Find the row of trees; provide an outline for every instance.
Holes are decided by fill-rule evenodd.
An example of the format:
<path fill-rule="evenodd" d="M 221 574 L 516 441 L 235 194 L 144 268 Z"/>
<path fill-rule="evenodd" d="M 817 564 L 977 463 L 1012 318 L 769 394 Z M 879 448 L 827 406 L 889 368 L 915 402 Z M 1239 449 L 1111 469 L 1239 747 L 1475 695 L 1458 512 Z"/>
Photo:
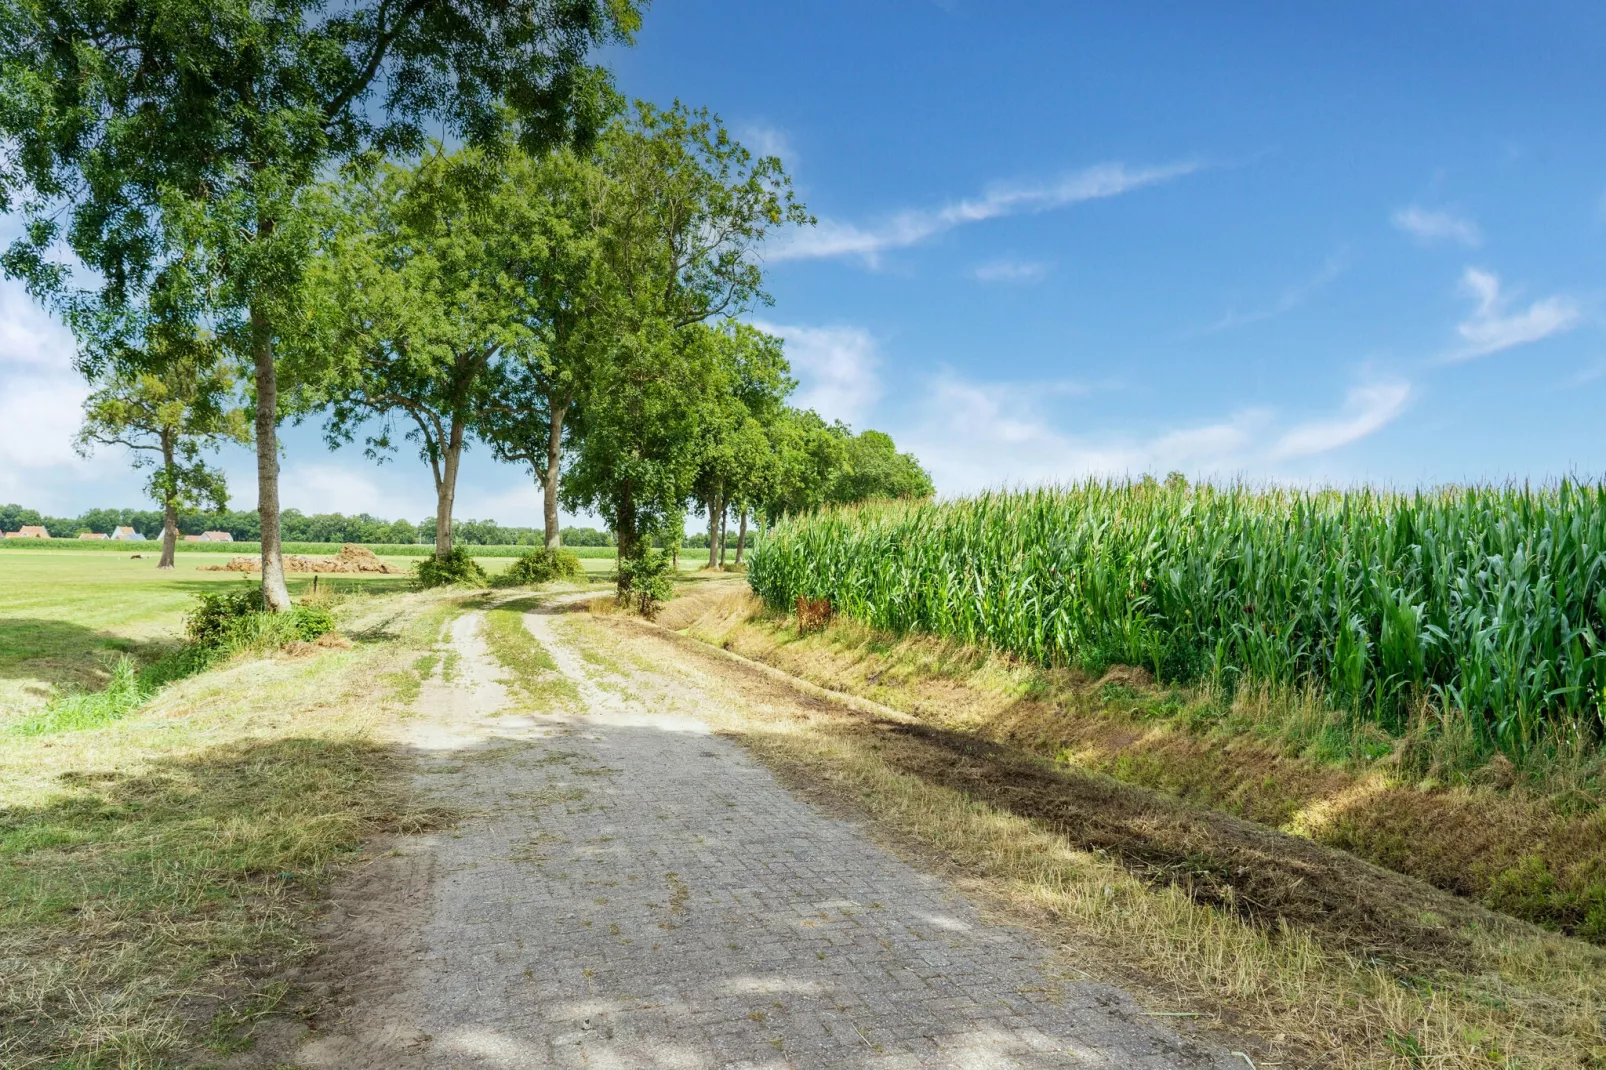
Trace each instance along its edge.
<path fill-rule="evenodd" d="M 185 505 L 224 505 L 224 484 L 202 452 L 227 441 L 255 443 L 264 602 L 276 610 L 290 605 L 282 576 L 278 424 L 321 416 L 331 447 L 358 440 L 379 461 L 410 439 L 429 468 L 436 492 L 435 549 L 444 557 L 453 547 L 452 511 L 463 452 L 477 438 L 502 460 L 529 465 L 543 489 L 545 543 L 557 545 L 559 507 L 601 513 L 630 560 L 652 542 L 678 545 L 689 509 L 706 510 L 712 544 L 735 516 L 740 546 L 749 520 L 877 494 L 929 494 L 926 475 L 882 434 L 857 435 L 785 403 L 793 385 L 779 341 L 738 319 L 766 301 L 759 250 L 776 228 L 812 224 L 777 158 L 753 156 L 704 111 L 623 104 L 587 54 L 601 43 L 629 40 L 640 18 L 631 0 L 499 0 L 359 0 L 330 8 L 314 0 L 143 0 L 138 6 L 45 0 L 0 11 L 0 138 L 15 149 L 0 158 L 0 210 L 21 209 L 27 225 L 3 265 L 62 313 L 79 339 L 81 368 L 95 384 L 80 445 L 123 444 L 149 465 L 170 548 Z M 454 139 L 455 152 L 425 139 L 426 123 Z"/>
<path fill-rule="evenodd" d="M 406 519 L 388 520 L 367 514 L 305 514 L 293 508 L 281 512 L 281 532 L 284 542 L 355 543 L 410 545 L 433 540 L 434 517 L 416 523 Z M 83 533 L 109 533 L 122 526 L 130 527 L 143 538 L 158 539 L 164 536 L 167 518 L 164 510 L 92 508 L 75 517 L 52 516 L 14 503 L 0 505 L 0 530 L 13 531 L 27 525 L 41 525 L 57 537 L 71 538 Z M 179 535 L 194 535 L 210 530 L 226 531 L 237 541 L 258 542 L 261 517 L 254 511 L 227 510 L 221 512 L 180 510 L 176 516 Z M 546 533 L 540 528 L 505 525 L 492 520 L 454 520 L 454 540 L 471 545 L 543 545 Z M 611 533 L 593 528 L 573 526 L 562 529 L 562 544 L 568 546 L 613 546 Z"/>

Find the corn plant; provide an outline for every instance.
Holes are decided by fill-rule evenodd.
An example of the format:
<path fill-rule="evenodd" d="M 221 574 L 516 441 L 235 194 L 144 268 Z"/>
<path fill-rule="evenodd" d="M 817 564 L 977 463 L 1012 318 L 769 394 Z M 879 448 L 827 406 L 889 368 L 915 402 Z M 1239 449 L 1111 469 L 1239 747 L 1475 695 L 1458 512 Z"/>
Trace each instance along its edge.
<path fill-rule="evenodd" d="M 940 503 L 883 503 L 816 513 L 781 523 L 752 555 L 748 577 L 754 591 L 779 610 L 801 598 L 829 600 L 837 612 L 894 632 L 920 631 L 993 647 L 1046 665 L 1140 664 L 1167 680 L 1215 679 L 1324 688 L 1336 704 L 1394 731 L 1423 698 L 1470 720 L 1483 746 L 1523 754 L 1546 732 L 1585 733 L 1598 744 L 1606 720 L 1606 487 L 1568 481 L 1551 487 L 1467 487 L 1413 493 L 1089 482 Z"/>

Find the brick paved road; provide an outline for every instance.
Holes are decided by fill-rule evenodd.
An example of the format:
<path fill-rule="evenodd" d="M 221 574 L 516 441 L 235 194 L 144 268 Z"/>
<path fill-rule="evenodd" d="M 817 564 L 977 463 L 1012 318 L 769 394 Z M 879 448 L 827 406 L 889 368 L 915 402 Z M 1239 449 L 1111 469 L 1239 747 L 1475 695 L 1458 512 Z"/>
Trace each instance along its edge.
<path fill-rule="evenodd" d="M 826 815 L 780 786 L 766 769 L 696 720 L 657 708 L 639 687 L 582 665 L 547 615 L 536 613 L 526 622 L 581 687 L 581 711 L 563 715 L 493 715 L 454 697 L 454 725 L 426 717 L 424 731 L 487 739 L 431 780 L 484 812 L 453 836 L 429 840 L 438 874 L 410 980 L 358 1015 L 386 1019 L 391 1064 L 451 1068 L 607 1068 L 1224 1067 L 1245 1065 L 1175 1036 L 1109 987 L 1068 981 L 1045 970 L 1049 950 L 1028 933 L 982 922 L 975 909 L 937 878 L 917 871 L 869 841 L 854 824 Z M 455 631 L 464 673 L 458 695 L 495 685 L 471 617 Z"/>

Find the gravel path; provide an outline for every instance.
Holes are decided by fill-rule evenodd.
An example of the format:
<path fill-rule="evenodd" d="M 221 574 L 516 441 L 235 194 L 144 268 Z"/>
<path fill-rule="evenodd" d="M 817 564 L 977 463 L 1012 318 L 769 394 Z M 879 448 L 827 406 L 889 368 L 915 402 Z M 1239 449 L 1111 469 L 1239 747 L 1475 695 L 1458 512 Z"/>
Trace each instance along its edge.
<path fill-rule="evenodd" d="M 1241 1067 L 1245 1064 L 1173 1034 L 1111 987 L 1070 981 L 1052 968 L 1050 949 L 1024 931 L 985 922 L 963 897 L 872 843 L 855 824 L 830 816 L 792 794 L 740 748 L 684 712 L 728 700 L 668 675 L 645 689 L 640 674 L 584 661 L 549 612 L 536 611 L 525 622 L 580 691 L 576 710 L 554 714 L 519 713 L 479 635 L 479 615 L 462 616 L 452 629 L 458 676 L 427 686 L 411 736 L 431 788 L 477 813 L 453 833 L 415 839 L 400 850 L 414 890 L 403 897 L 347 893 L 341 917 L 369 949 L 380 936 L 385 949 L 352 966 L 345 1020 L 296 1053 L 308 1067 L 581 1068 Z"/>

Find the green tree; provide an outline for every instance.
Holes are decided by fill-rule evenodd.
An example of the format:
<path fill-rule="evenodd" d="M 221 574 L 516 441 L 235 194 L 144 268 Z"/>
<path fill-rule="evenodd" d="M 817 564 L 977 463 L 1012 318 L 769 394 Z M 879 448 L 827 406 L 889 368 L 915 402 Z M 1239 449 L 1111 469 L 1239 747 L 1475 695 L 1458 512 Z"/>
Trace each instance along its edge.
<path fill-rule="evenodd" d="M 542 487 L 545 546 L 560 547 L 559 484 L 564 447 L 573 444 L 571 418 L 584 401 L 614 343 L 608 312 L 609 294 L 598 256 L 605 217 L 606 177 L 590 155 L 570 150 L 550 153 L 536 160 L 522 153 L 512 153 L 496 196 L 496 223 L 505 249 L 503 259 L 518 318 L 533 343 L 512 354 L 496 398 L 480 410 L 478 431 L 500 460 L 527 464 Z"/>
<path fill-rule="evenodd" d="M 705 509 L 709 525 L 709 568 L 722 565 L 726 541 L 724 525 L 733 507 L 740 513 L 739 562 L 748 512 L 771 477 L 770 443 L 765 427 L 782 415 L 784 399 L 796 386 L 783 353 L 782 341 L 749 325 L 729 321 L 707 333 L 717 385 L 700 400 L 699 463 L 694 494 Z"/>
<path fill-rule="evenodd" d="M 6 254 L 6 270 L 27 279 L 32 292 L 69 308 L 77 302 L 67 265 L 50 257 L 59 237 L 99 282 L 101 305 L 131 302 L 176 249 L 199 250 L 217 320 L 215 331 L 252 370 L 264 600 L 275 611 L 289 607 L 280 551 L 277 423 L 281 415 L 275 346 L 298 313 L 302 278 L 314 236 L 299 212 L 306 191 L 334 162 L 421 151 L 427 125 L 479 145 L 501 138 L 508 109 L 518 117 L 521 141 L 531 151 L 572 140 L 585 141 L 605 116 L 606 76 L 584 61 L 599 43 L 627 39 L 640 23 L 634 0 L 358 0 L 332 5 L 316 0 L 30 0 L 0 6 L 0 139 L 11 143 L 0 163 L 0 212 L 20 205 L 27 218 L 24 236 Z"/>
<path fill-rule="evenodd" d="M 768 523 L 783 516 L 810 512 L 827 503 L 834 480 L 847 463 L 848 443 L 852 435 L 842 423 L 828 424 L 812 410 L 787 409 L 767 428 L 769 441 L 769 476 L 754 503 Z"/>
<path fill-rule="evenodd" d="M 158 569 L 172 569 L 179 530 L 179 511 L 205 503 L 220 512 L 227 508 L 228 494 L 223 473 L 205 462 L 204 453 L 224 442 L 250 443 L 250 433 L 245 411 L 238 406 L 235 378 L 211 346 L 193 345 L 138 369 L 125 363 L 113 366 L 84 404 L 84 421 L 76 445 L 86 456 L 98 445 L 119 445 L 132 451 L 135 468 L 153 467 L 147 490 L 163 510 L 162 547 Z"/>
<path fill-rule="evenodd" d="M 756 157 L 732 140 L 717 119 L 678 104 L 664 111 L 639 102 L 630 116 L 614 124 L 598 142 L 597 163 L 606 183 L 599 201 L 598 300 L 589 315 L 612 342 L 606 358 L 592 373 L 589 403 L 578 417 L 578 441 L 561 496 L 571 508 L 591 508 L 610 518 L 622 558 L 640 555 L 643 534 L 666 534 L 678 544 L 677 525 L 697 472 L 701 399 L 723 384 L 705 320 L 736 314 L 767 298 L 757 252 L 764 237 L 775 227 L 813 222 L 795 198 L 778 158 Z"/>
<path fill-rule="evenodd" d="M 913 454 L 898 452 L 891 437 L 879 431 L 867 430 L 847 440 L 843 463 L 834 476 L 827 491 L 826 500 L 834 504 L 847 504 L 874 499 L 893 498 L 925 498 L 935 493 L 932 481 Z"/>
<path fill-rule="evenodd" d="M 415 168 L 384 166 L 378 175 L 336 189 L 329 206 L 322 251 L 308 270 L 308 327 L 295 338 L 300 362 L 317 370 L 321 398 L 330 407 L 325 429 L 332 447 L 351 440 L 376 417 L 379 426 L 365 438 L 367 455 L 382 462 L 395 447 L 397 417 L 410 424 L 403 433 L 430 467 L 436 493 L 435 552 L 444 559 L 453 545 L 453 507 L 459 467 L 476 416 L 496 393 L 503 355 L 531 341 L 517 318 L 501 255 L 497 198 L 486 191 L 486 174 L 494 186 L 497 161 L 479 150 L 467 149 L 453 156 L 429 155 Z"/>

